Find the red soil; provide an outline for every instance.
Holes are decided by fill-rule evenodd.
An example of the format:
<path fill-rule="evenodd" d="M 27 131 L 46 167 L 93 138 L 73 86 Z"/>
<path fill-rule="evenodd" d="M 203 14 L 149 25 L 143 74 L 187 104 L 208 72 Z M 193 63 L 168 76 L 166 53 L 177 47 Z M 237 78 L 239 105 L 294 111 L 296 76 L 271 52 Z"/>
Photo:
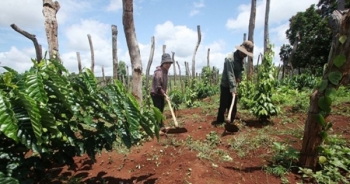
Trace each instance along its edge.
<path fill-rule="evenodd" d="M 53 168 L 49 170 L 46 178 L 38 183 L 65 183 L 75 181 L 78 183 L 107 183 L 112 184 L 151 183 L 168 184 L 189 183 L 200 184 L 211 183 L 215 184 L 224 183 L 224 184 L 231 183 L 258 184 L 263 183 L 281 183 L 281 179 L 272 175 L 266 173 L 262 168 L 267 163 L 265 155 L 270 151 L 263 147 L 252 151 L 243 158 L 238 156 L 236 152 L 229 148 L 226 140 L 231 139 L 240 134 L 249 132 L 269 126 L 277 130 L 286 129 L 292 129 L 298 127 L 303 127 L 306 119 L 306 113 L 288 113 L 288 117 L 294 122 L 283 124 L 283 119 L 279 117 L 272 119 L 273 125 L 263 125 L 251 118 L 239 117 L 247 124 L 237 132 L 220 137 L 222 144 L 218 147 L 228 152 L 233 161 L 229 162 L 220 161 L 217 159 L 209 160 L 197 158 L 198 151 L 190 150 L 186 145 L 171 145 L 171 140 L 184 141 L 189 135 L 195 140 L 206 140 L 206 135 L 213 131 L 217 132 L 218 135 L 222 135 L 224 127 L 214 127 L 210 124 L 216 117 L 208 115 L 199 108 L 191 109 L 181 110 L 177 112 L 178 120 L 189 132 L 180 134 L 173 134 L 161 137 L 158 143 L 156 139 L 137 146 L 133 147 L 127 155 L 121 154 L 116 151 L 110 152 L 103 151 L 101 154 L 96 156 L 97 161 L 94 164 L 87 156 L 77 157 L 75 159 L 76 166 L 73 168 L 63 167 Z M 331 115 L 327 120 L 334 123 L 333 132 L 342 134 L 345 138 L 350 138 L 349 116 L 335 115 Z M 271 135 L 276 137 L 282 141 L 288 139 L 295 148 L 300 149 L 302 141 L 298 138 L 288 135 Z M 296 173 L 290 173 L 287 177 L 290 183 L 296 183 L 301 181 L 301 176 Z M 171 117 L 170 112 L 165 112 L 168 121 L 171 121 Z M 349 108 L 350 104 L 343 104 Z"/>

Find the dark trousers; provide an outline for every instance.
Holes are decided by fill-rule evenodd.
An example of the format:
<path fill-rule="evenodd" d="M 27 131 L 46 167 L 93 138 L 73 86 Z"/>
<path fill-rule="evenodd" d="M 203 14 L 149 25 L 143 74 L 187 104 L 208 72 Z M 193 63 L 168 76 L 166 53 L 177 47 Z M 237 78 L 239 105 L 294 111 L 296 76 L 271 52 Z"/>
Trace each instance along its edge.
<path fill-rule="evenodd" d="M 153 100 L 153 105 L 156 107 L 163 113 L 165 104 L 165 100 L 163 96 L 155 95 L 151 94 L 152 102 Z M 160 128 L 163 128 L 164 126 L 163 120 L 160 124 Z"/>
<path fill-rule="evenodd" d="M 225 115 L 226 109 L 228 112 L 232 101 L 232 94 L 229 89 L 229 88 L 221 86 L 220 91 L 220 103 L 217 118 L 217 122 L 220 123 L 225 121 Z M 233 122 L 237 112 L 237 107 L 238 95 L 235 95 L 235 100 L 231 116 L 231 123 Z"/>

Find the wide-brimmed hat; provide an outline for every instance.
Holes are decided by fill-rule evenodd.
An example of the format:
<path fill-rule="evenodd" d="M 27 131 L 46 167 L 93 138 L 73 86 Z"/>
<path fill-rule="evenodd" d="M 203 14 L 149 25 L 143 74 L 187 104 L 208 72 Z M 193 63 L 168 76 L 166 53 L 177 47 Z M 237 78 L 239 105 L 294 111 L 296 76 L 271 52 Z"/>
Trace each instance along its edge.
<path fill-rule="evenodd" d="M 251 57 L 253 57 L 253 52 L 252 54 L 254 46 L 254 45 L 251 41 L 247 40 L 248 41 L 244 41 L 241 45 L 237 46 L 235 46 L 236 49 Z"/>
<path fill-rule="evenodd" d="M 164 53 L 162 56 L 161 65 L 165 63 L 173 63 L 173 61 L 171 57 L 168 53 Z"/>

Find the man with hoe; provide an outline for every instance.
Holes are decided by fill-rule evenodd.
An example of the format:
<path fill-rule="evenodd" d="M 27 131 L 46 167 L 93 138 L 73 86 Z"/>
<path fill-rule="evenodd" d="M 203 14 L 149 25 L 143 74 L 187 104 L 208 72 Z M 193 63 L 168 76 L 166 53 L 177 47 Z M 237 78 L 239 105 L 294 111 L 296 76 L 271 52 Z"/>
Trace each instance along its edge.
<path fill-rule="evenodd" d="M 166 95 L 168 80 L 168 71 L 173 61 L 171 57 L 168 53 L 163 53 L 161 61 L 161 65 L 157 67 L 154 73 L 152 82 L 151 95 L 152 100 L 155 107 L 157 107 L 163 114 L 165 103 L 165 98 L 170 98 Z M 160 129 L 161 131 L 159 133 L 160 135 L 164 135 L 165 129 L 164 124 L 162 121 L 160 125 Z"/>
<path fill-rule="evenodd" d="M 224 117 L 226 110 L 229 110 L 231 104 L 234 96 L 235 96 L 234 105 L 232 110 L 231 117 L 228 118 L 230 122 L 226 122 L 232 124 L 235 118 L 237 111 L 237 99 L 238 101 L 237 92 L 237 85 L 241 82 L 244 63 L 243 59 L 247 56 L 253 57 L 253 53 L 252 53 L 254 45 L 251 41 L 245 41 L 240 45 L 235 47 L 237 50 L 234 52 L 229 54 L 225 59 L 221 82 L 220 87 L 220 103 L 218 111 L 217 118 L 212 124 L 216 126 L 225 123 L 225 117 Z"/>

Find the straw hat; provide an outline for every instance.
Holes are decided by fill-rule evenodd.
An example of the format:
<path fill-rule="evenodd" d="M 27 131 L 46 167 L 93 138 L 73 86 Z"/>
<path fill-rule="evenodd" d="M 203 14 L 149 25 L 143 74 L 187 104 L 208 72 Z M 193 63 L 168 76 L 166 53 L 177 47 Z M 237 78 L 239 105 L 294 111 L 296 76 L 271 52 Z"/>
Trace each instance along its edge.
<path fill-rule="evenodd" d="M 253 44 L 251 41 L 247 40 L 248 41 L 244 41 L 241 45 L 237 46 L 235 46 L 236 49 L 242 52 L 251 57 L 253 57 L 253 53 L 252 53 L 254 45 Z"/>

